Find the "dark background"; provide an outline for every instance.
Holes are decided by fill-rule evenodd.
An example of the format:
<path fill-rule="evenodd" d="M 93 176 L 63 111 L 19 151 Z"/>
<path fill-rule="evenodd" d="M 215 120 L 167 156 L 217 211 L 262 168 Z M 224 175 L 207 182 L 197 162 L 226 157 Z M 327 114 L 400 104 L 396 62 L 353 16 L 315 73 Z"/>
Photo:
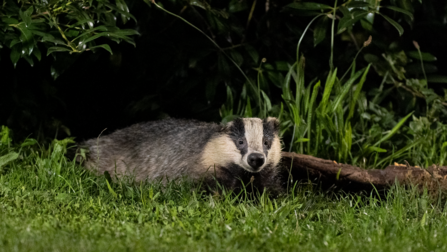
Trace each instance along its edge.
<path fill-rule="evenodd" d="M 9 49 L 3 48 L 0 52 L 1 85 L 0 124 L 12 128 L 15 136 L 20 138 L 28 136 L 41 139 L 67 137 L 69 132 L 79 140 L 94 137 L 107 127 L 107 132 L 142 121 L 159 119 L 167 116 L 220 122 L 219 108 L 226 100 L 226 84 L 231 87 L 237 100 L 245 80 L 241 74 L 207 38 L 180 20 L 140 1 L 127 2 L 131 12 L 139 22 L 130 22 L 123 26 L 137 29 L 141 35 L 135 38 L 136 47 L 126 43 L 117 44 L 104 40 L 112 47 L 113 55 L 104 50 L 73 55 L 59 53 L 43 58 L 32 67 L 22 59 L 15 69 L 9 58 Z M 265 11 L 265 1 L 258 2 L 250 25 L 246 24 L 251 5 L 241 11 L 232 13 L 227 19 L 181 1 L 164 2 L 165 8 L 181 16 L 196 25 L 215 40 L 228 53 L 237 52 L 242 58 L 241 67 L 250 78 L 256 79 L 255 68 L 259 66 L 262 58 L 266 58 L 272 72 L 285 73 L 278 65 L 295 62 L 296 44 L 304 29 L 312 18 L 296 11 L 283 9 L 290 1 L 270 1 L 270 9 Z M 335 36 L 334 64 L 341 72 L 347 69 L 358 49 L 370 34 L 374 37 L 372 44 L 363 50 L 357 61 L 357 69 L 367 66 L 364 55 L 371 54 L 381 58 L 381 54 L 414 51 L 413 40 L 418 42 L 423 52 L 428 52 L 436 56 L 438 60 L 427 65 L 427 73 L 447 74 L 447 14 L 445 1 L 423 1 L 423 5 L 413 1 L 414 22 L 406 19 L 404 15 L 388 10 L 382 11 L 403 25 L 405 31 L 401 38 L 396 30 L 380 16 L 375 17 L 373 31 L 366 31 L 357 23 L 353 29 L 353 37 L 343 34 Z M 306 36 L 301 47 L 301 52 L 306 58 L 306 83 L 315 78 L 324 80 L 329 70 L 330 40 L 329 28 L 324 42 L 314 47 L 312 29 Z M 381 101 L 381 106 L 391 106 L 396 114 L 406 114 L 413 96 L 407 92 L 396 89 Z M 364 87 L 365 93 L 374 93 L 383 78 L 379 76 L 381 63 L 377 63 L 369 75 Z M 262 88 L 277 105 L 281 100 L 281 89 L 273 81 L 265 84 Z M 408 76 L 420 77 L 419 60 L 405 64 Z M 426 101 L 418 98 L 415 110 L 417 115 L 423 115 Z M 430 83 L 429 87 L 442 96 L 445 83 Z M 211 6 L 216 9 L 229 9 L 228 5 L 212 1 Z M 257 53 L 257 58 L 247 52 L 248 45 Z M 401 3 L 383 1 L 382 6 Z M 61 75 L 54 80 L 52 73 Z"/>

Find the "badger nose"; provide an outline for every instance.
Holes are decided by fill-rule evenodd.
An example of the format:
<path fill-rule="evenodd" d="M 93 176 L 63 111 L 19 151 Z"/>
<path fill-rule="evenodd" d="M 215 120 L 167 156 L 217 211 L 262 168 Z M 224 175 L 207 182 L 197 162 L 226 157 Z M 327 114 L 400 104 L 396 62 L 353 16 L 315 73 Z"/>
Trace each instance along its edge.
<path fill-rule="evenodd" d="M 255 171 L 259 169 L 264 163 L 265 162 L 264 157 L 265 156 L 259 153 L 253 153 L 248 156 L 248 163 Z"/>

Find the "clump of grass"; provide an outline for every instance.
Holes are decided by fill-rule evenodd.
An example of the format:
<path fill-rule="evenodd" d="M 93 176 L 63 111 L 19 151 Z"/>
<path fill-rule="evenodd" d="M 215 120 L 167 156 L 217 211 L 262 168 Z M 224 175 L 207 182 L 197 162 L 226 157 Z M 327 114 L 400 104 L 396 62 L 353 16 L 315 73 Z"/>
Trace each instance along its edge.
<path fill-rule="evenodd" d="M 443 151 L 447 146 L 447 136 L 443 133 L 446 126 L 435 119 L 426 117 L 415 118 L 412 111 L 401 118 L 395 117 L 394 112 L 378 105 L 388 93 L 382 92 L 384 83 L 390 78 L 386 73 L 376 95 L 368 99 L 362 88 L 367 79 L 371 64 L 360 70 L 356 70 L 356 60 L 363 49 L 372 43 L 372 36 L 366 41 L 355 56 L 350 67 L 342 75 L 333 65 L 332 48 L 330 58 L 330 68 L 325 81 L 314 79 L 306 84 L 305 77 L 305 57 L 299 53 L 301 42 L 309 28 L 316 19 L 327 14 L 322 13 L 316 16 L 306 27 L 297 44 L 296 61 L 290 64 L 287 72 L 281 83 L 275 83 L 282 88 L 282 102 L 278 105 L 272 104 L 271 100 L 261 88 L 267 81 L 264 75 L 263 63 L 257 69 L 257 88 L 251 90 L 244 85 L 236 107 L 231 89 L 227 87 L 227 101 L 220 110 L 224 123 L 238 116 L 250 117 L 255 116 L 261 117 L 272 116 L 279 118 L 281 122 L 285 150 L 334 160 L 338 162 L 347 163 L 365 168 L 382 168 L 395 162 L 402 163 L 406 161 L 412 164 L 427 167 L 434 164 L 441 165 L 445 163 L 446 156 Z M 334 47 L 333 40 L 335 29 L 332 22 L 331 33 L 331 47 Z"/>
<path fill-rule="evenodd" d="M 18 153 L 18 158 L 2 163 L 0 174 L 0 251 L 47 251 L 51 250 L 68 251 L 119 251 L 123 250 L 144 251 L 176 250 L 189 251 L 254 251 L 301 250 L 324 251 L 330 250 L 343 251 L 371 251 L 446 250 L 447 224 L 446 207 L 442 194 L 434 199 L 414 188 L 405 189 L 397 185 L 384 195 L 368 194 L 353 195 L 342 193 L 323 192 L 311 185 L 298 186 L 287 195 L 275 198 L 262 194 L 255 199 L 226 192 L 218 196 L 197 190 L 185 181 L 172 181 L 162 188 L 159 183 L 148 183 L 134 184 L 121 181 L 111 183 L 103 176 L 93 176 L 80 166 L 64 156 L 69 140 L 55 141 L 49 146 L 39 146 L 31 138 L 20 144 L 11 143 L 7 137 L 0 146 L 0 160 L 11 153 Z"/>
<path fill-rule="evenodd" d="M 317 14 L 306 27 L 297 43 L 296 60 L 290 65 L 287 73 L 282 82 L 275 84 L 281 86 L 283 103 L 277 104 L 272 104 L 271 99 L 261 87 L 268 87 L 264 72 L 267 68 L 262 68 L 267 59 L 262 59 L 258 67 L 254 69 L 257 75 L 256 82 L 246 75 L 235 61 L 211 38 L 198 28 L 183 18 L 165 9 L 155 2 L 150 2 L 165 12 L 176 17 L 200 32 L 206 37 L 233 63 L 246 80 L 236 106 L 231 88 L 227 85 L 227 102 L 221 106 L 220 113 L 223 122 L 227 122 L 239 116 L 248 117 L 256 116 L 264 118 L 268 116 L 278 117 L 282 123 L 282 132 L 287 150 L 312 155 L 345 163 L 349 163 L 366 168 L 382 168 L 394 162 L 410 161 L 413 165 L 421 165 L 425 167 L 434 163 L 443 164 L 446 156 L 435 154 L 447 146 L 447 141 L 431 141 L 436 144 L 429 147 L 430 154 L 418 147 L 424 138 L 406 125 L 413 112 L 401 118 L 396 118 L 393 113 L 380 106 L 378 101 L 382 100 L 386 94 L 377 93 L 372 99 L 368 100 L 362 90 L 371 66 L 370 64 L 357 72 L 356 65 L 356 60 L 364 48 L 372 43 L 371 35 L 363 44 L 355 56 L 350 66 L 339 79 L 338 74 L 338 69 L 334 67 L 333 59 L 335 34 L 346 29 L 353 20 L 340 21 L 338 30 L 335 29 L 336 14 L 345 4 L 338 5 L 336 0 L 333 7 L 327 6 L 323 8 L 329 11 Z M 304 37 L 312 24 L 322 18 L 331 18 L 331 53 L 329 57 L 329 71 L 325 82 L 313 80 L 306 85 L 305 80 L 305 56 L 300 54 L 300 47 Z M 418 52 L 424 77 L 427 82 L 421 51 L 417 42 L 413 42 Z M 384 76 L 379 91 L 383 90 L 383 85 L 389 76 L 387 72 Z M 313 3 L 303 3 L 302 8 L 315 7 Z M 404 30 L 396 23 L 391 22 L 401 34 Z M 376 5 L 369 5 L 371 11 L 378 9 Z M 413 119 L 413 124 L 418 124 L 417 119 Z M 441 124 L 440 128 L 445 126 Z"/>

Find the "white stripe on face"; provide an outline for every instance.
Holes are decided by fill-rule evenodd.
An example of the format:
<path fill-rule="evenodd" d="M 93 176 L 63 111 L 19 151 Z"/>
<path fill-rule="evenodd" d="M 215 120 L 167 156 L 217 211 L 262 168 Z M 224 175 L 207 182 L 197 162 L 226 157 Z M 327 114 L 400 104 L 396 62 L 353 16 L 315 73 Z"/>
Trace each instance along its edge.
<path fill-rule="evenodd" d="M 268 162 L 267 158 L 263 150 L 263 123 L 261 119 L 257 118 L 244 118 L 245 137 L 248 145 L 247 153 L 242 157 L 242 167 L 249 171 L 254 172 L 248 163 L 248 156 L 253 153 L 258 153 L 263 155 L 265 159 L 264 165 L 259 168 L 257 172 L 261 171 Z"/>
<path fill-rule="evenodd" d="M 244 118 L 245 136 L 246 139 L 248 144 L 248 153 L 256 152 L 263 153 L 262 141 L 263 139 L 263 124 L 261 119 L 257 118 Z"/>

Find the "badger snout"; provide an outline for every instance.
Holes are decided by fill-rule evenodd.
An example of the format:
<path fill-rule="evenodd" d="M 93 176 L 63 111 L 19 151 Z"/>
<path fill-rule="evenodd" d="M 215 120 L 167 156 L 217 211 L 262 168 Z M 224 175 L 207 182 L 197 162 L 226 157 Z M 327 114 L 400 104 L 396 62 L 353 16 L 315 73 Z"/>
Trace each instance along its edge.
<path fill-rule="evenodd" d="M 265 163 L 265 159 L 263 154 L 257 153 L 252 153 L 248 156 L 247 160 L 248 164 L 255 170 L 253 171 L 258 171 L 259 168 Z"/>

